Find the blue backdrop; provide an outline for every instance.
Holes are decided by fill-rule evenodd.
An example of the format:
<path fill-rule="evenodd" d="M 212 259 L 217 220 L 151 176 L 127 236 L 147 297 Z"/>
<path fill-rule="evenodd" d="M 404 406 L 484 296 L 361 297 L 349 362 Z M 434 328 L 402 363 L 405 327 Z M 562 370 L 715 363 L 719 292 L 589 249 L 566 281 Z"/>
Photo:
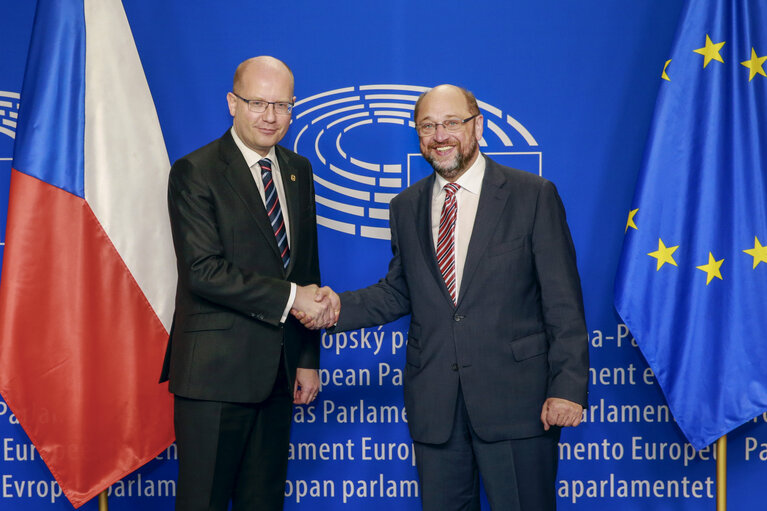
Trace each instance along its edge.
<path fill-rule="evenodd" d="M 591 343 L 591 407 L 582 426 L 562 433 L 558 494 L 560 509 L 714 509 L 715 463 L 711 447 L 696 453 L 681 435 L 645 362 L 613 308 L 613 282 L 629 207 L 663 70 L 677 27 L 682 0 L 560 2 L 551 0 L 521 1 L 363 2 L 123 0 L 156 105 L 171 162 L 222 134 L 231 122 L 224 99 L 237 63 L 253 55 L 270 54 L 285 60 L 294 71 L 299 102 L 285 144 L 312 159 L 317 180 L 320 250 L 323 281 L 341 291 L 368 285 L 384 275 L 390 254 L 386 217 L 388 198 L 429 171 L 418 153 L 417 137 L 409 124 L 415 98 L 421 89 L 445 82 L 463 85 L 476 93 L 487 121 L 483 150 L 504 163 L 538 173 L 556 183 L 565 204 L 578 255 Z M 323 338 L 321 399 L 315 405 L 296 409 L 286 496 L 286 509 L 419 509 L 414 463 L 401 396 L 405 320 L 384 327 Z M 0 243 L 5 243 L 5 216 L 15 120 L 35 2 L 0 1 Z M 5 404 L 0 400 L 0 439 L 2 443 L 1 509 L 71 509 Z M 767 476 L 767 417 L 762 416 L 729 434 L 729 510 L 759 508 L 760 484 Z M 177 470 L 174 447 L 111 489 L 111 509 L 171 510 Z M 82 509 L 97 509 L 94 501 Z"/>

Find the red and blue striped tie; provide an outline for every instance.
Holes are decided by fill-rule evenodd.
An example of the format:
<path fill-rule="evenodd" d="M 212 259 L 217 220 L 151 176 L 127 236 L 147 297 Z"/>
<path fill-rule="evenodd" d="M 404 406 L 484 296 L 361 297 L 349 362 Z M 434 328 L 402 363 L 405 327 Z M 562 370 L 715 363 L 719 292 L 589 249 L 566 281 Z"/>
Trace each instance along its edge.
<path fill-rule="evenodd" d="M 437 251 L 437 260 L 441 273 L 454 304 L 456 303 L 455 249 L 454 246 L 454 234 L 456 225 L 457 211 L 457 203 L 455 194 L 461 186 L 455 183 L 449 183 L 444 186 L 446 194 L 441 214 L 438 234 Z"/>
<path fill-rule="evenodd" d="M 290 260 L 290 253 L 288 243 L 287 234 L 276 188 L 273 181 L 271 162 L 267 157 L 258 161 L 258 163 L 261 169 L 261 173 L 264 186 L 265 205 L 269 219 L 277 241 L 278 248 L 280 252 L 284 267 L 287 268 Z"/>

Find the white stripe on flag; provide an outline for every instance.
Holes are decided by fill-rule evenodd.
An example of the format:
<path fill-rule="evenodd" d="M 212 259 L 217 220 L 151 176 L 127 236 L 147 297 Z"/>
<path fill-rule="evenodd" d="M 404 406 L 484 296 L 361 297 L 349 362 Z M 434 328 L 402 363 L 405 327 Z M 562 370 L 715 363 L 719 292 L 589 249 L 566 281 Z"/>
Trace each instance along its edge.
<path fill-rule="evenodd" d="M 157 114 L 123 7 L 119 0 L 85 0 L 85 15 L 87 27 L 85 125 L 85 198 L 157 315 L 168 330 L 172 319 L 176 272 L 167 208 L 167 181 L 170 166 Z"/>

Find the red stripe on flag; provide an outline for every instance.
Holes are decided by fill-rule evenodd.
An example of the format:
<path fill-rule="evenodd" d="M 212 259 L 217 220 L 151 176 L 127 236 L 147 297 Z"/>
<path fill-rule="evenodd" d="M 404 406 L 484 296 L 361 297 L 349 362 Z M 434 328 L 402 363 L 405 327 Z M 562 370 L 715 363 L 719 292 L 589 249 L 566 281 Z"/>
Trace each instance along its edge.
<path fill-rule="evenodd" d="M 0 301 L 0 392 L 69 498 L 76 507 L 156 456 L 173 441 L 172 416 L 172 397 L 165 384 L 157 384 L 168 334 L 84 200 L 60 189 L 13 170 Z"/>

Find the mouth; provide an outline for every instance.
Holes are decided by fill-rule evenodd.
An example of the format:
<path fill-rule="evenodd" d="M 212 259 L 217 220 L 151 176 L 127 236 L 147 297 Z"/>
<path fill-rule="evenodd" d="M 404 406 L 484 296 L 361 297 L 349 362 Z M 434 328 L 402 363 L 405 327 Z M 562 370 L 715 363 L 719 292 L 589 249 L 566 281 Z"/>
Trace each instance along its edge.
<path fill-rule="evenodd" d="M 457 146 L 451 145 L 445 145 L 443 146 L 433 146 L 432 148 L 439 156 L 451 154 L 449 153 Z"/>

